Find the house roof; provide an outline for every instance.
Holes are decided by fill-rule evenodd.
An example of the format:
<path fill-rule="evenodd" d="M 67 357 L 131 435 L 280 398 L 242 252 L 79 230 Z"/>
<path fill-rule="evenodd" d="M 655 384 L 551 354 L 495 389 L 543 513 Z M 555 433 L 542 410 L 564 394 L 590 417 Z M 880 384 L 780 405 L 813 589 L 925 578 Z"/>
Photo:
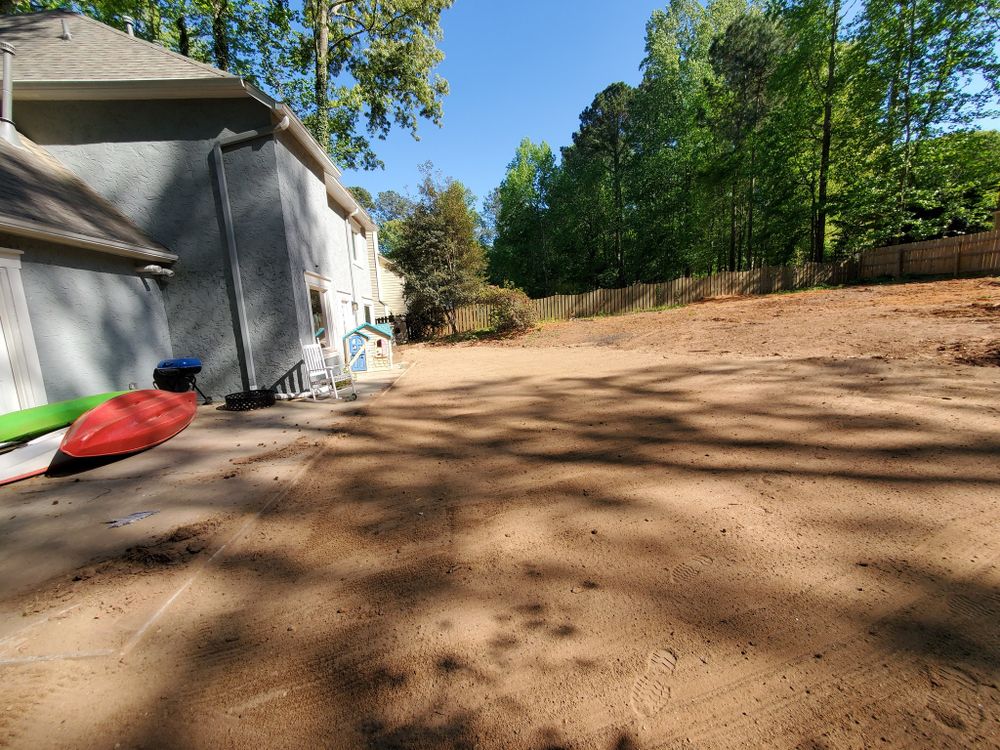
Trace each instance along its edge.
<path fill-rule="evenodd" d="M 21 136 L 23 148 L 19 148 L 0 138 L 0 231 L 15 235 L 41 239 L 72 246 L 88 248 L 139 259 L 172 262 L 178 258 L 147 235 L 107 201 L 39 146 Z"/>
<path fill-rule="evenodd" d="M 354 334 L 359 334 L 367 338 L 371 338 L 372 334 L 376 334 L 391 339 L 393 336 L 392 326 L 388 324 L 381 324 L 363 323 L 347 333 L 344 337 L 345 338 Z"/>
<path fill-rule="evenodd" d="M 17 15 L 0 16 L 0 38 L 14 46 L 16 51 L 14 81 L 106 81 L 223 78 L 236 78 L 230 74 L 171 51 L 161 46 L 132 36 L 85 16 L 64 10 L 56 10 Z M 64 23 L 70 39 L 64 39 Z"/>
<path fill-rule="evenodd" d="M 397 265 L 390 259 L 379 253 L 378 258 L 379 265 L 388 270 L 395 273 L 399 273 Z"/>

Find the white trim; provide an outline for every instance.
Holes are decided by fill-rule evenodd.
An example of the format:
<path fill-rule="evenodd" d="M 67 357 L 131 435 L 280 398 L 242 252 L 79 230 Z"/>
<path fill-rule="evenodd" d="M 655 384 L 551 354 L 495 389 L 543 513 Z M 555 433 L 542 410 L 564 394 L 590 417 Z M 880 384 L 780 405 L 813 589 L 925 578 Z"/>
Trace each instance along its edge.
<path fill-rule="evenodd" d="M 0 292 L 0 314 L 5 322 L 10 322 L 9 330 L 4 326 L 2 333 L 6 338 L 19 402 L 22 409 L 29 408 L 47 403 L 41 368 L 21 276 L 21 256 L 24 251 L 0 248 L 0 284 L 4 288 Z"/>
<path fill-rule="evenodd" d="M 66 80 L 25 80 L 15 81 L 16 99 L 23 101 L 100 101 L 123 100 L 229 98 L 240 98 L 249 94 L 254 98 L 258 98 L 246 88 L 239 78 L 226 76 L 185 79 Z"/>
<path fill-rule="evenodd" d="M 325 290 L 332 289 L 333 279 L 311 271 L 304 271 L 308 283 L 315 283 L 316 286 L 321 286 Z"/>
<path fill-rule="evenodd" d="M 337 330 L 336 319 L 332 314 L 331 304 L 332 280 L 313 272 L 305 271 L 304 275 L 307 288 L 307 298 L 308 318 L 310 322 L 309 344 L 318 343 L 315 338 L 315 329 L 312 314 L 311 292 L 314 290 L 320 293 L 320 299 L 323 309 L 328 345 L 323 349 L 332 349 L 330 345 L 337 337 Z"/>

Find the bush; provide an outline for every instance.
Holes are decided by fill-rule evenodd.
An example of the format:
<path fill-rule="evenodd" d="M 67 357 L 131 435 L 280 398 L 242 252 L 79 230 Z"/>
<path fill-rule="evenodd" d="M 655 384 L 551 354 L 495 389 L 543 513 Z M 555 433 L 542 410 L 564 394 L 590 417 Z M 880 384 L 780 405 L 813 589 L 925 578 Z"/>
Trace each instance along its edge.
<path fill-rule="evenodd" d="M 537 317 L 533 304 L 524 291 L 508 284 L 503 287 L 487 286 L 481 294 L 479 301 L 483 304 L 490 306 L 489 320 L 491 329 L 496 333 L 509 333 L 533 329 L 537 323 Z"/>

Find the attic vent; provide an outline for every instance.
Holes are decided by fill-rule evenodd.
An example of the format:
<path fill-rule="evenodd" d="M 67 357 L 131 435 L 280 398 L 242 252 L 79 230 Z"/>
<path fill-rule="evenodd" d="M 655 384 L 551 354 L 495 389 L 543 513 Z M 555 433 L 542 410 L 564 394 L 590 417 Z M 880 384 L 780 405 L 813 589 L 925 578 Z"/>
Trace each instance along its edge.
<path fill-rule="evenodd" d="M 71 40 L 72 38 L 67 19 L 62 19 L 62 33 L 59 37 L 63 40 Z"/>
<path fill-rule="evenodd" d="M 122 19 L 126 27 L 126 31 L 128 35 L 134 37 L 134 19 L 128 16 L 124 16 Z"/>

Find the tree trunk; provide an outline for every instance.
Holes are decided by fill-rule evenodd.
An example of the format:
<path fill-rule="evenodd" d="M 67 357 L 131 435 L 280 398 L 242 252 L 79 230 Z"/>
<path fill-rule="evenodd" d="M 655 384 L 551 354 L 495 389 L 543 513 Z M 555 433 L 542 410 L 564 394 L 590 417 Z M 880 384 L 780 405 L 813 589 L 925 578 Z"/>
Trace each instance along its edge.
<path fill-rule="evenodd" d="M 153 0 L 149 0 L 145 6 L 146 15 L 145 18 L 145 28 L 149 40 L 155 42 L 159 41 L 161 37 L 161 31 L 162 19 L 159 5 Z"/>
<path fill-rule="evenodd" d="M 459 333 L 457 326 L 457 319 L 456 312 L 454 308 L 447 308 L 445 312 L 446 312 L 446 317 L 451 328 L 453 336 Z"/>
<path fill-rule="evenodd" d="M 212 21 L 211 28 L 212 32 L 213 54 L 216 67 L 228 72 L 230 65 L 230 54 L 228 32 L 229 8 L 229 0 L 215 0 L 212 7 Z"/>
<path fill-rule="evenodd" d="M 753 249 L 754 211 L 755 207 L 756 167 L 756 137 L 751 141 L 750 176 L 748 194 L 747 240 L 746 243 L 746 255 L 747 261 L 746 265 L 748 269 L 752 268 L 754 258 Z"/>
<path fill-rule="evenodd" d="M 176 19 L 176 26 L 178 33 L 178 42 L 179 52 L 185 56 L 190 56 L 190 37 L 187 23 L 186 16 L 182 14 Z"/>
<path fill-rule="evenodd" d="M 827 210 L 828 182 L 832 136 L 832 111 L 835 83 L 836 57 L 836 45 L 839 27 L 840 0 L 833 0 L 830 30 L 827 76 L 824 91 L 824 112 L 818 192 L 819 190 L 814 243 L 814 261 L 821 264 L 824 260 Z"/>
<path fill-rule="evenodd" d="M 316 138 L 326 152 L 330 150 L 329 97 L 328 89 L 329 83 L 329 32 L 330 10 L 326 0 L 313 0 L 314 4 L 313 34 L 315 73 L 314 92 L 316 111 Z M 339 5 L 334 7 L 335 13 Z"/>
<path fill-rule="evenodd" d="M 914 48 L 915 34 L 915 20 L 916 10 L 911 0 L 909 4 L 909 14 L 906 77 L 904 95 L 904 147 L 903 172 L 901 177 L 899 202 L 901 220 L 905 213 L 908 185 L 910 177 L 911 157 L 912 123 L 913 116 L 911 108 L 913 72 L 915 52 Z"/>
<path fill-rule="evenodd" d="M 615 196 L 615 221 L 614 234 L 615 252 L 619 285 L 624 287 L 626 283 L 625 266 L 623 248 L 623 237 L 624 207 L 621 168 L 621 149 L 616 142 L 613 158 L 613 165 L 614 175 L 613 184 Z"/>
<path fill-rule="evenodd" d="M 736 203 L 737 199 L 738 185 L 736 173 L 734 172 L 731 194 L 730 217 L 729 269 L 729 271 L 737 271 L 736 247 L 737 235 L 736 231 L 737 217 Z"/>

